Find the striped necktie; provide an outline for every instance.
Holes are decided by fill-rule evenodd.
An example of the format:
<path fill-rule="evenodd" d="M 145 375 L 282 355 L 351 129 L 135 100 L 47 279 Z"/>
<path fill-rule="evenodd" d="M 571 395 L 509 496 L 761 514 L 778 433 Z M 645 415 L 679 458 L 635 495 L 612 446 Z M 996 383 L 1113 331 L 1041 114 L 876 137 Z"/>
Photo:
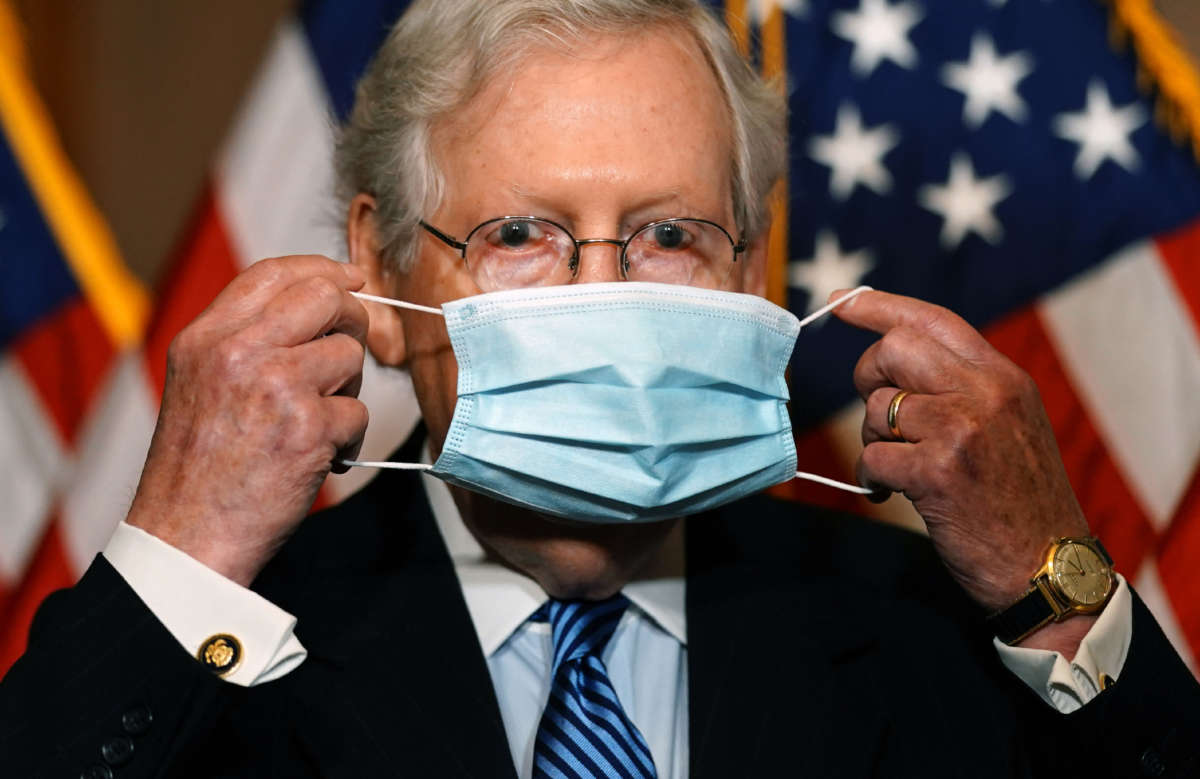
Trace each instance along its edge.
<path fill-rule="evenodd" d="M 575 779 L 579 777 L 606 777 L 653 778 L 657 776 L 651 754 L 643 737 L 622 709 L 600 657 L 628 604 L 624 596 L 618 595 L 600 602 L 550 600 L 533 618 L 550 620 L 554 651 L 550 696 L 536 735 L 533 776 Z"/>

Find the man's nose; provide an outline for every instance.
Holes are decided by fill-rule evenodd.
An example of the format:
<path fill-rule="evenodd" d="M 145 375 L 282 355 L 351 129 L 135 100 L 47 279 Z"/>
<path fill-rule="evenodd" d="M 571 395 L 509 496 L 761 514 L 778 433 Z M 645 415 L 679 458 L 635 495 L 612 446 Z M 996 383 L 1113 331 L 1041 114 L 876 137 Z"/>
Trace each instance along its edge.
<path fill-rule="evenodd" d="M 622 277 L 619 266 L 621 255 L 621 242 L 613 239 L 587 239 L 579 241 L 578 251 L 579 267 L 575 277 L 575 283 L 586 283 L 620 281 Z"/>

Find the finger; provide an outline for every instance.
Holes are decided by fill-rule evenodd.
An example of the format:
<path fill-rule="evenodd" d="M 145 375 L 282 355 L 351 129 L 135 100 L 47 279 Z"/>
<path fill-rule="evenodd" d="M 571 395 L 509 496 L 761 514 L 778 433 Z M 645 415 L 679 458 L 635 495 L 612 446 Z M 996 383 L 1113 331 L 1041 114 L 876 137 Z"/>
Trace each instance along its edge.
<path fill-rule="evenodd" d="M 336 473 L 345 473 L 349 467 L 342 464 L 340 460 L 353 460 L 357 458 L 364 438 L 369 419 L 367 407 L 358 399 L 336 395 L 321 400 L 327 412 L 329 437 L 336 449 L 330 468 Z"/>
<path fill-rule="evenodd" d="M 883 334 L 900 327 L 907 328 L 927 336 L 966 359 L 982 359 L 991 353 L 991 347 L 978 331 L 960 317 L 943 307 L 914 298 L 877 291 L 866 291 L 833 310 L 834 315 L 852 325 Z M 848 290 L 837 290 L 829 296 L 831 301 L 845 295 Z"/>
<path fill-rule="evenodd" d="M 306 278 L 323 277 L 347 290 L 359 290 L 365 282 L 365 276 L 360 268 L 351 264 L 338 262 L 319 255 L 295 255 L 266 259 L 255 263 L 234 278 L 216 297 L 206 311 L 219 311 L 223 317 L 235 319 L 253 319 L 269 301 L 283 290 Z"/>
<path fill-rule="evenodd" d="M 944 426 L 946 418 L 945 409 L 946 401 L 944 397 L 910 392 L 901 400 L 896 412 L 896 419 L 902 435 L 901 442 L 917 443 L 939 432 Z M 890 429 L 888 422 L 890 405 L 900 391 L 894 387 L 876 389 L 868 398 L 862 428 L 862 438 L 865 446 L 878 441 L 898 441 Z"/>
<path fill-rule="evenodd" d="M 875 442 L 864 448 L 856 463 L 856 474 L 859 484 L 880 491 L 904 493 L 910 500 L 919 500 L 924 492 L 920 480 L 921 459 L 924 455 L 923 446 L 915 444 L 890 442 Z"/>
<path fill-rule="evenodd" d="M 245 336 L 249 339 L 282 346 L 294 346 L 330 333 L 344 333 L 361 343 L 365 343 L 369 320 L 365 307 L 344 288 L 324 276 L 311 276 L 298 281 L 280 292 L 267 303 L 258 317 L 246 327 Z"/>
<path fill-rule="evenodd" d="M 858 394 L 865 400 L 876 390 L 889 387 L 908 389 L 915 392 L 931 394 L 962 390 L 974 380 L 979 367 L 966 361 L 934 339 L 908 328 L 901 327 L 892 330 L 865 350 L 855 367 L 853 378 Z"/>
<path fill-rule="evenodd" d="M 298 373 L 298 380 L 322 395 L 339 395 L 356 398 L 361 387 L 365 350 L 361 343 L 345 333 L 335 333 L 323 338 L 319 338 L 288 350 L 287 359 L 293 362 Z"/>

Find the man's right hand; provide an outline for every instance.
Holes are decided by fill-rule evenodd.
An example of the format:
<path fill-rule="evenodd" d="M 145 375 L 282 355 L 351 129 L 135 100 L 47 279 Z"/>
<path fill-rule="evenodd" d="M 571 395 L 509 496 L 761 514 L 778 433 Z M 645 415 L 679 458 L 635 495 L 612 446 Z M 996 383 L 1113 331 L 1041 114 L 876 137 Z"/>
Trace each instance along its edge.
<path fill-rule="evenodd" d="M 127 522 L 151 533 L 234 581 L 247 586 L 306 515 L 324 479 L 338 459 L 355 457 L 367 424 L 367 409 L 357 398 L 361 380 L 368 316 L 364 306 L 348 293 L 361 288 L 365 279 L 357 267 L 316 256 L 298 256 L 260 261 L 236 277 L 201 315 L 178 334 L 168 350 L 165 390 L 155 433 Z"/>

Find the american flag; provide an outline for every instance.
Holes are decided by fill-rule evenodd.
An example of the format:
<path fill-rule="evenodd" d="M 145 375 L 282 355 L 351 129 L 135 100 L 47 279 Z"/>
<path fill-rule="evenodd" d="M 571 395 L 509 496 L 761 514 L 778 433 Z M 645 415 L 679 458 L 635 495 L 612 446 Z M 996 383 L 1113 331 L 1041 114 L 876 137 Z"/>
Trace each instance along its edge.
<path fill-rule="evenodd" d="M 1109 8 L 1091 0 L 730 0 L 720 8 L 747 56 L 789 94 L 793 158 L 789 177 L 776 192 L 772 296 L 801 314 L 817 306 L 831 289 L 863 283 L 940 302 L 963 314 L 1038 380 L 1071 476 L 1090 521 L 1190 663 L 1200 649 L 1200 585 L 1187 575 L 1190 560 L 1200 558 L 1200 407 L 1187 403 L 1200 387 L 1200 271 L 1200 170 L 1192 153 L 1152 121 L 1158 106 L 1138 83 L 1140 60 L 1132 47 L 1113 49 Z M 21 652 L 31 611 L 49 588 L 68 584 L 89 562 L 128 507 L 151 434 L 170 340 L 242 268 L 260 258 L 296 252 L 345 257 L 331 186 L 330 121 L 350 110 L 353 82 L 405 3 L 401 0 L 311 0 L 280 27 L 220 153 L 147 328 L 114 338 L 101 321 L 120 297 L 84 294 L 77 266 L 31 250 L 37 242 L 66 253 L 56 232 L 35 233 L 45 204 L 18 213 L 14 205 L 34 181 L 28 165 L 0 173 L 0 339 L 0 469 L 0 671 Z M 801 335 L 792 366 L 793 409 L 802 469 L 848 479 L 857 453 L 861 406 L 853 396 L 850 371 L 870 337 L 830 321 Z M 418 415 L 405 374 L 369 365 L 363 392 L 372 416 L 364 457 L 381 458 L 409 433 Z M 796 483 L 775 490 L 779 495 L 837 506 L 917 527 L 920 520 L 901 497 L 880 506 Z M 331 477 L 319 500 L 333 503 L 356 489 L 370 473 Z M 68 289 L 39 306 L 28 289 Z M 63 397 L 75 403 L 64 428 Z"/>
<path fill-rule="evenodd" d="M 821 305 L 830 291 L 863 283 L 942 304 L 964 316 L 1038 382 L 1073 485 L 1091 525 L 1192 666 L 1200 646 L 1200 585 L 1191 570 L 1200 558 L 1200 407 L 1195 402 L 1200 385 L 1200 172 L 1191 137 L 1177 125 L 1175 138 L 1153 118 L 1169 108 L 1136 49 L 1136 36 L 1162 28 L 1125 29 L 1117 15 L 1140 3 L 1081 0 L 796 0 L 748 3 L 739 11 L 766 22 L 748 48 L 785 61 L 792 141 L 785 266 L 788 305 L 798 313 Z M 847 377 L 872 336 L 834 323 L 802 333 L 792 363 L 793 412 L 803 469 L 821 471 L 837 463 L 846 479 L 858 454 L 862 408 Z M 908 501 L 896 497 L 877 509 L 857 499 L 795 485 L 779 492 L 919 526 Z M 1162 60 L 1161 38 L 1152 54 Z"/>

